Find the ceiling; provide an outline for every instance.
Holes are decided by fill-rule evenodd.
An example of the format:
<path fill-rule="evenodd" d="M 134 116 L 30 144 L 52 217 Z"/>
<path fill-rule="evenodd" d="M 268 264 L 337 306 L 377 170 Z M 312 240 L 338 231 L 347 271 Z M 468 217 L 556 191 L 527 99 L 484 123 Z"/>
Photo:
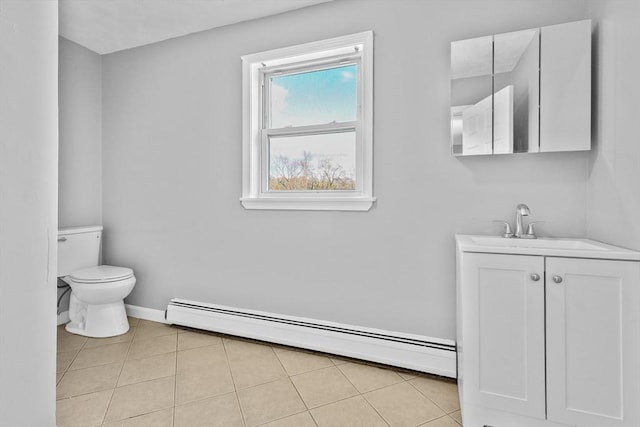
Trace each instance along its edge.
<path fill-rule="evenodd" d="M 59 0 L 59 35 L 100 54 L 105 54 L 140 46 L 213 28 L 273 15 L 333 0 Z"/>

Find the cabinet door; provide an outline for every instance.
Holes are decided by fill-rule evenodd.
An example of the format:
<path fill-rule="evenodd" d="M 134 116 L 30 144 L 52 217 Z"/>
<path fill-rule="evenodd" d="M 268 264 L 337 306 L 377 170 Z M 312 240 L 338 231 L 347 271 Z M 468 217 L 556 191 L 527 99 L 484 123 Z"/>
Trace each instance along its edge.
<path fill-rule="evenodd" d="M 460 285 L 462 318 L 462 333 L 464 337 L 463 360 L 465 402 L 538 418 L 545 418 L 544 359 L 544 262 L 542 257 L 530 256 L 465 253 L 461 264 L 462 280 Z"/>
<path fill-rule="evenodd" d="M 559 151 L 590 150 L 591 141 L 590 135 L 591 123 L 590 119 L 591 111 L 591 21 L 587 20 L 544 27 L 541 28 L 540 71 L 540 152 Z"/>
<path fill-rule="evenodd" d="M 546 273 L 547 305 L 547 407 L 549 420 L 584 427 L 640 427 L 639 407 L 640 403 L 640 264 L 636 262 L 555 258 L 547 258 Z"/>

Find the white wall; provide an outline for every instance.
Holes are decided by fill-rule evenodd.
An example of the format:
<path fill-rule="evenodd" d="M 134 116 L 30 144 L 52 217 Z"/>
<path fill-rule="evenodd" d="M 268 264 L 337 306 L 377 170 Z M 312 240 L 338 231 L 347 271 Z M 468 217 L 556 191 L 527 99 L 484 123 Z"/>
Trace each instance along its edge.
<path fill-rule="evenodd" d="M 55 426 L 55 351 L 56 345 L 55 286 L 57 207 L 57 30 L 57 1 L 42 1 L 0 0 L 0 287 L 3 296 L 0 300 L 0 423 L 4 426 Z"/>
<path fill-rule="evenodd" d="M 102 60 L 100 55 L 61 37 L 59 41 L 59 127 L 59 227 L 102 224 L 102 179 L 101 166 L 102 116 L 101 79 Z"/>
<path fill-rule="evenodd" d="M 595 105 L 593 123 L 594 150 L 590 167 L 587 208 L 588 216 L 588 234 L 592 238 L 640 250 L 640 148 L 638 126 L 638 103 L 640 99 L 640 51 L 637 44 L 640 39 L 640 2 L 633 0 L 591 0 L 590 10 L 595 26 L 593 47 L 595 63 L 593 79 Z"/>
<path fill-rule="evenodd" d="M 450 41 L 587 18 L 587 3 L 580 0 L 456 1 L 342 0 L 272 17 L 226 27 L 103 57 L 103 205 L 105 262 L 133 266 L 139 281 L 127 302 L 163 310 L 171 296 L 444 338 L 455 337 L 455 306 L 454 233 L 500 233 L 500 228 L 489 221 L 496 219 L 513 219 L 516 203 L 523 202 L 530 206 L 533 220 L 547 220 L 537 228 L 542 235 L 585 236 L 586 228 L 585 200 L 589 153 L 518 155 L 462 159 L 449 156 L 449 49 Z M 245 211 L 241 206 L 241 55 L 372 29 L 375 35 L 375 63 L 374 192 L 379 201 L 369 213 Z"/>

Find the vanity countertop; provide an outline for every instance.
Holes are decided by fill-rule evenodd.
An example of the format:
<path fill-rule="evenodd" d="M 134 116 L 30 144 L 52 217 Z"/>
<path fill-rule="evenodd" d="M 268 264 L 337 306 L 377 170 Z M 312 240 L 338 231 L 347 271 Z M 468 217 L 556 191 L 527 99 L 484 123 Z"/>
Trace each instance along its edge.
<path fill-rule="evenodd" d="M 462 252 L 473 252 L 530 255 L 578 258 L 609 259 L 617 260 L 640 261 L 640 252 L 588 239 L 570 238 L 543 238 L 531 239 L 505 238 L 497 236 L 479 235 L 467 235 L 455 234 L 457 249 Z"/>

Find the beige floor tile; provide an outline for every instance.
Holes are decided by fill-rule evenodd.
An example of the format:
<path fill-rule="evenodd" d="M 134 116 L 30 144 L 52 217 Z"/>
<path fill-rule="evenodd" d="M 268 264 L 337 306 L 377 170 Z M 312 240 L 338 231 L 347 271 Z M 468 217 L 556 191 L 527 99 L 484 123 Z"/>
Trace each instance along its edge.
<path fill-rule="evenodd" d="M 177 351 L 177 334 L 172 334 L 139 340 L 135 340 L 132 344 L 127 357 L 129 359 L 140 359 L 156 355 L 173 352 Z"/>
<path fill-rule="evenodd" d="M 56 385 L 59 384 L 59 383 L 62 378 L 64 374 L 65 373 L 56 373 Z"/>
<path fill-rule="evenodd" d="M 426 423 L 421 425 L 420 427 L 459 427 L 459 424 L 450 417 L 446 415 L 442 417 Z"/>
<path fill-rule="evenodd" d="M 214 345 L 222 345 L 222 339 L 221 337 L 204 333 L 187 331 L 178 334 L 178 350 L 186 350 L 205 346 Z"/>
<path fill-rule="evenodd" d="M 157 355 L 141 359 L 128 359 L 124 364 L 118 383 L 118 387 L 136 383 L 160 378 L 170 376 L 174 376 L 176 372 L 176 352 Z"/>
<path fill-rule="evenodd" d="M 86 349 L 82 349 L 78 354 L 69 368 L 71 370 L 80 369 L 124 361 L 127 352 L 129 347 L 129 343 L 117 343 Z"/>
<path fill-rule="evenodd" d="M 173 427 L 173 408 L 163 410 L 131 418 L 113 423 L 104 424 L 105 426 L 114 427 Z"/>
<path fill-rule="evenodd" d="M 425 377 L 418 377 L 409 381 L 410 385 L 411 384 L 427 397 L 437 404 L 442 409 L 446 412 L 449 413 L 460 409 L 458 391 L 456 383 L 452 381 L 441 379 Z"/>
<path fill-rule="evenodd" d="M 244 425 L 235 392 L 178 406 L 175 409 L 175 427 L 243 427 Z"/>
<path fill-rule="evenodd" d="M 136 332 L 133 339 L 135 341 L 157 337 L 176 334 L 177 336 L 177 328 L 166 324 L 144 320 L 140 320 L 140 321 L 136 329 Z"/>
<path fill-rule="evenodd" d="M 404 381 L 397 373 L 389 369 L 384 369 L 369 365 L 354 363 L 347 363 L 337 366 L 341 371 L 356 388 L 361 393 L 367 392 Z"/>
<path fill-rule="evenodd" d="M 69 367 L 78 353 L 79 349 L 63 352 L 58 352 L 56 359 L 56 372 L 59 373 L 65 372 Z"/>
<path fill-rule="evenodd" d="M 316 424 L 313 420 L 309 412 L 303 412 L 298 414 L 283 418 L 266 424 L 262 424 L 260 427 L 316 427 Z"/>
<path fill-rule="evenodd" d="M 137 327 L 141 319 L 129 316 L 128 315 L 128 320 L 130 327 Z"/>
<path fill-rule="evenodd" d="M 330 403 L 359 394 L 353 386 L 345 377 L 337 367 L 331 367 L 305 373 L 291 377 L 291 379 L 304 401 L 308 408 L 312 408 Z"/>
<path fill-rule="evenodd" d="M 174 403 L 175 377 L 167 377 L 150 381 L 119 387 L 115 389 L 112 399 L 104 421 L 110 422 L 124 420 L 128 418 L 153 412 L 173 407 Z"/>
<path fill-rule="evenodd" d="M 182 374 L 178 374 L 176 378 L 176 405 L 182 404 L 235 391 L 233 382 L 229 368 L 225 363 L 212 366 L 204 374 L 191 371 Z"/>
<path fill-rule="evenodd" d="M 457 411 L 455 411 L 449 414 L 450 417 L 454 419 L 457 423 L 461 425 L 463 424 L 462 421 L 461 411 L 459 410 Z"/>
<path fill-rule="evenodd" d="M 330 357 L 330 359 L 336 366 L 339 365 L 347 363 L 349 363 L 351 360 L 345 358 L 337 357 Z"/>
<path fill-rule="evenodd" d="M 274 347 L 274 351 L 288 374 L 289 375 L 295 375 L 319 369 L 333 366 L 333 362 L 328 357 L 301 351 L 282 348 Z"/>
<path fill-rule="evenodd" d="M 367 400 L 374 408 L 392 427 L 409 426 L 415 426 L 445 415 L 444 412 L 431 401 L 406 382 L 404 382 L 364 394 L 364 396 Z"/>
<path fill-rule="evenodd" d="M 127 342 L 131 341 L 135 332 L 135 328 L 131 328 L 124 334 L 112 337 L 100 338 L 88 338 L 83 348 L 93 348 L 98 347 L 103 345 L 119 343 Z"/>
<path fill-rule="evenodd" d="M 56 390 L 58 399 L 66 398 L 115 388 L 122 366 L 120 361 L 115 363 L 77 370 L 68 371 L 57 386 Z"/>
<path fill-rule="evenodd" d="M 405 380 L 407 380 L 407 381 L 418 377 L 417 375 L 406 372 L 399 371 L 395 371 Z"/>
<path fill-rule="evenodd" d="M 64 329 L 64 325 L 60 325 L 57 330 L 57 352 L 66 352 L 74 350 L 80 350 L 83 346 L 87 340 L 87 337 L 69 333 Z"/>
<path fill-rule="evenodd" d="M 238 391 L 238 396 L 245 421 L 248 427 L 254 426 L 277 420 L 306 410 L 307 409 L 289 379 L 283 379 Z"/>
<path fill-rule="evenodd" d="M 270 346 L 241 341 L 225 340 L 225 347 L 234 382 L 237 390 L 246 388 L 288 377 L 279 360 Z"/>
<path fill-rule="evenodd" d="M 98 426 L 102 424 L 112 393 L 112 389 L 100 392 L 83 395 L 67 399 L 59 400 L 56 403 L 57 410 L 56 413 L 56 421 L 57 427 L 89 427 Z"/>
<path fill-rule="evenodd" d="M 356 396 L 351 398 L 343 400 L 311 410 L 311 412 L 316 422 L 319 427 L 341 427 L 345 426 L 356 427 L 386 427 L 387 423 L 376 412 L 362 396 Z"/>
<path fill-rule="evenodd" d="M 191 373 L 203 375 L 210 371 L 215 371 L 224 367 L 228 368 L 227 359 L 223 346 L 208 346 L 177 352 L 177 373 L 182 374 Z"/>

